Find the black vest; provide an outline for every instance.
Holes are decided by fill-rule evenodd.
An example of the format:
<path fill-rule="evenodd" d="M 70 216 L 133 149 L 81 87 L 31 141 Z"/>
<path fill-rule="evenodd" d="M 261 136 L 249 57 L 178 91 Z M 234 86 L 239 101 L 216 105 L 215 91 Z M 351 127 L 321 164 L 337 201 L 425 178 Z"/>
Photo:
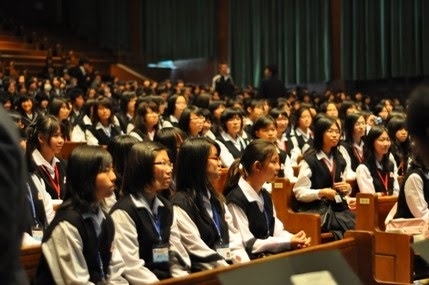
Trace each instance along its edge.
<path fill-rule="evenodd" d="M 58 210 L 54 219 L 44 234 L 43 243 L 49 240 L 53 231 L 58 224 L 63 221 L 66 221 L 72 224 L 77 229 L 81 236 L 83 247 L 83 253 L 90 277 L 89 281 L 97 284 L 103 277 L 101 270 L 100 261 L 98 254 L 99 252 L 105 275 L 109 274 L 108 269 L 112 254 L 111 250 L 114 236 L 114 227 L 113 222 L 110 216 L 106 214 L 106 219 L 101 223 L 101 234 L 97 237 L 92 220 L 89 218 L 84 219 L 80 213 L 71 208 L 66 208 Z M 34 283 L 35 284 L 45 285 L 54 284 L 52 273 L 46 260 L 42 252 Z"/>
<path fill-rule="evenodd" d="M 311 183 L 311 188 L 314 189 L 333 188 L 333 182 L 341 182 L 342 180 L 341 174 L 344 172 L 346 165 L 345 161 L 341 154 L 337 151 L 333 159 L 335 166 L 334 177 L 332 177 L 329 169 L 323 160 L 317 159 L 316 153 L 312 152 L 304 155 L 303 159 L 307 162 L 312 172 Z M 336 211 L 342 211 L 348 208 L 347 203 L 345 201 L 342 203 L 337 203 L 333 201 L 323 199 L 319 199 L 311 202 L 305 202 L 297 201 L 297 205 L 298 211 L 313 212 L 319 212 L 325 208 L 326 203 L 330 203 L 333 210 Z"/>
<path fill-rule="evenodd" d="M 118 209 L 125 211 L 135 223 L 138 236 L 139 248 L 139 257 L 145 261 L 145 266 L 155 274 L 158 279 L 165 279 L 171 277 L 170 270 L 168 262 L 162 263 L 154 263 L 152 250 L 154 246 L 161 245 L 169 246 L 170 231 L 173 220 L 173 212 L 169 201 L 159 195 L 157 196 L 165 206 L 158 208 L 158 215 L 160 219 L 160 227 L 161 241 L 159 241 L 159 237 L 151 217 L 152 214 L 145 208 L 137 208 L 132 201 L 130 195 L 126 195 L 113 206 L 111 213 Z"/>
<path fill-rule="evenodd" d="M 412 214 L 410 210 L 406 201 L 404 187 L 406 181 L 411 174 L 415 173 L 419 175 L 423 181 L 423 192 L 425 200 L 425 201 L 429 203 L 429 181 L 426 177 L 421 169 L 416 168 L 409 171 L 404 179 L 404 183 L 401 186 L 399 194 L 398 199 L 397 211 L 394 217 L 395 219 L 398 218 L 415 218 Z"/>
<path fill-rule="evenodd" d="M 392 195 L 393 193 L 393 188 L 394 180 L 393 176 L 394 166 L 393 164 L 390 160 L 389 163 L 388 172 L 378 169 L 377 168 L 366 163 L 365 164 L 369 170 L 370 173 L 373 179 L 373 183 L 375 191 L 378 192 L 385 193 L 386 191 L 385 187 L 382 180 L 380 176 L 384 178 L 387 174 L 388 178 L 388 195 Z"/>
<path fill-rule="evenodd" d="M 106 134 L 103 129 L 98 129 L 93 125 L 87 128 L 94 136 L 98 141 L 98 144 L 101 145 L 108 145 L 111 140 L 116 136 L 121 134 L 121 129 L 118 127 L 114 125 L 111 125 L 111 130 L 110 137 L 107 135 Z"/>
<path fill-rule="evenodd" d="M 347 142 L 343 141 L 341 141 L 340 144 L 345 148 L 349 155 L 351 160 L 351 169 L 354 171 L 356 171 L 357 166 L 361 163 L 355 153 L 354 148 L 354 147 Z"/>
<path fill-rule="evenodd" d="M 236 148 L 233 142 L 225 140 L 220 134 L 216 139 L 217 140 L 223 143 L 228 150 L 234 158 L 234 159 L 241 158 L 242 155 L 246 146 L 247 145 L 242 145 L 243 149 L 241 151 Z"/>
<path fill-rule="evenodd" d="M 171 198 L 172 204 L 178 206 L 186 212 L 191 219 L 196 225 L 199 231 L 201 239 L 212 249 L 215 250 L 215 246 L 221 243 L 214 221 L 210 217 L 205 209 L 199 209 L 190 194 L 183 191 L 178 191 Z M 225 211 L 222 204 L 212 195 L 211 200 L 212 210 L 218 212 L 220 219 L 220 233 L 225 245 L 229 243 L 229 237 L 228 226 L 225 220 Z M 191 262 L 211 262 L 223 259 L 219 254 L 214 254 L 206 257 L 196 256 L 190 253 Z"/>
<path fill-rule="evenodd" d="M 65 182 L 66 178 L 66 165 L 67 165 L 66 161 L 60 158 L 57 158 L 60 160 L 56 164 L 59 176 L 58 179 L 56 176 L 56 181 L 60 182 L 59 183 L 60 189 L 60 193 L 59 198 L 57 192 L 52 183 L 52 179 L 49 173 L 45 170 L 43 166 L 36 166 L 35 174 L 40 177 L 44 181 L 46 189 L 47 192 L 51 195 L 52 199 L 64 199 L 65 194 L 66 190 L 66 186 Z"/>
<path fill-rule="evenodd" d="M 249 202 L 243 192 L 239 186 L 238 186 L 231 191 L 230 191 L 226 198 L 228 203 L 232 203 L 236 205 L 242 209 L 246 216 L 248 220 L 249 224 L 249 229 L 253 236 L 257 239 L 266 239 L 270 236 L 273 236 L 274 230 L 275 221 L 273 207 L 273 203 L 270 194 L 264 189 L 261 190 L 262 197 L 264 201 L 264 212 L 261 212 L 256 202 Z M 252 253 L 252 248 L 255 241 L 248 241 L 246 246 L 246 250 L 250 258 L 254 259 L 258 256 Z"/>

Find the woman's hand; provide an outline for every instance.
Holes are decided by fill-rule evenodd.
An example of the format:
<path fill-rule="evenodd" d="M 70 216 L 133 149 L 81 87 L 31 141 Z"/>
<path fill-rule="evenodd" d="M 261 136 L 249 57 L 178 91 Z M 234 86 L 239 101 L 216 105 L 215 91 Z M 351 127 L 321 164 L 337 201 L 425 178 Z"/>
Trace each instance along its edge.
<path fill-rule="evenodd" d="M 337 182 L 333 184 L 334 188 L 335 190 L 336 188 L 337 192 L 338 192 L 342 194 L 342 195 L 346 195 L 350 193 L 352 188 L 350 184 L 346 182 Z"/>
<path fill-rule="evenodd" d="M 291 248 L 295 249 L 300 248 L 308 247 L 309 246 L 311 242 L 311 238 L 310 237 L 306 237 L 306 235 L 304 231 L 301 231 L 296 234 L 292 236 L 291 241 Z"/>
<path fill-rule="evenodd" d="M 319 191 L 319 197 L 322 198 L 324 197 L 330 200 L 334 200 L 336 195 L 338 194 L 336 190 L 329 188 L 325 188 L 320 190 Z"/>

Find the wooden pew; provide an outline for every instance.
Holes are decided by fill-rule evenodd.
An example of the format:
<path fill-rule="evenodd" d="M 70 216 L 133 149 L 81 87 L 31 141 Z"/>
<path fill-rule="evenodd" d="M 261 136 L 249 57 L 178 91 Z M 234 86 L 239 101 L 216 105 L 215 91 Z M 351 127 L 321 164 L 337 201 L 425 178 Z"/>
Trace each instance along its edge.
<path fill-rule="evenodd" d="M 242 264 L 238 264 L 206 271 L 195 273 L 185 277 L 166 279 L 155 284 L 162 285 L 196 285 L 200 284 L 213 285 L 221 284 L 218 279 L 218 275 L 223 273 L 248 267 L 256 266 L 263 263 L 282 259 L 306 253 L 313 253 L 321 251 L 339 250 L 352 269 L 365 285 L 378 284 L 405 284 L 399 283 L 381 282 L 375 279 L 372 273 L 373 266 L 371 257 L 373 252 L 373 234 L 365 231 L 350 231 L 345 234 L 345 239 L 325 244 L 287 252 L 270 256 L 265 258 L 254 260 L 248 263 Z M 290 284 L 285 280 L 285 284 Z"/>
<path fill-rule="evenodd" d="M 323 242 L 332 241 L 333 237 L 332 233 L 321 233 L 321 221 L 320 214 L 296 212 L 296 200 L 293 191 L 293 184 L 287 179 L 279 178 L 272 184 L 272 197 L 277 216 L 282 222 L 287 230 L 291 232 L 297 232 L 303 229 L 307 235 L 312 239 L 311 243 L 314 245 L 320 244 Z"/>
<path fill-rule="evenodd" d="M 356 230 L 365 230 L 374 232 L 375 240 L 375 246 L 374 259 L 375 267 L 374 274 L 377 279 L 382 280 L 398 282 L 407 282 L 411 283 L 413 280 L 413 266 L 414 254 L 409 244 L 413 242 L 413 237 L 405 234 L 384 232 L 385 227 L 384 222 L 387 215 L 398 198 L 394 196 L 388 196 L 380 197 L 375 194 L 367 193 L 358 193 L 356 203 Z"/>
<path fill-rule="evenodd" d="M 57 156 L 65 160 L 69 160 L 67 159 L 69 158 L 71 153 L 74 149 L 75 148 L 81 145 L 85 145 L 87 143 L 85 142 L 65 142 L 62 148 L 60 153 Z"/>
<path fill-rule="evenodd" d="M 21 248 L 21 253 L 20 260 L 30 280 L 35 276 L 40 258 L 41 254 L 41 246 L 39 245 L 35 245 L 33 246 L 29 246 Z"/>

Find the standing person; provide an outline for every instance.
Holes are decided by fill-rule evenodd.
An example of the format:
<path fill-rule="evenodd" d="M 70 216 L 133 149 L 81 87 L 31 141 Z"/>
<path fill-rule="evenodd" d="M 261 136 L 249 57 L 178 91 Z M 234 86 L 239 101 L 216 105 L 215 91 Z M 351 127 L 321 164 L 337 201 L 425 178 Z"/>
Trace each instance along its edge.
<path fill-rule="evenodd" d="M 217 97 L 222 100 L 225 101 L 229 98 L 233 98 L 235 88 L 233 80 L 230 74 L 229 73 L 229 68 L 227 63 L 220 63 L 218 67 L 218 74 L 213 77 L 212 82 L 212 92 L 214 92 Z"/>
<path fill-rule="evenodd" d="M 285 84 L 278 78 L 278 69 L 277 65 L 272 64 L 266 66 L 264 72 L 265 77 L 262 81 L 259 90 L 259 97 L 262 98 L 268 99 L 271 107 L 275 107 L 277 104 L 277 99 L 285 96 L 286 92 Z"/>
<path fill-rule="evenodd" d="M 72 153 L 69 159 L 67 169 L 67 194 L 62 205 L 58 209 L 54 219 L 46 231 L 42 243 L 42 253 L 34 282 L 36 284 L 111 284 L 128 284 L 121 276 L 123 263 L 114 246 L 114 237 L 115 229 L 111 218 L 101 210 L 101 200 L 113 195 L 115 175 L 112 166 L 112 157 L 105 149 L 87 145 L 77 147 Z"/>
<path fill-rule="evenodd" d="M 26 169 L 22 151 L 20 147 L 16 125 L 11 121 L 10 117 L 4 109 L 0 106 L 0 158 L 0 189 L 2 196 L 0 203 L 0 209 L 2 216 L 0 230 L 0 238 L 1 242 L 0 251 L 0 277 L 1 283 L 6 285 L 25 284 L 29 284 L 26 275 L 20 264 L 20 252 L 21 240 L 24 230 L 25 224 L 30 218 L 27 214 L 30 210 L 27 211 L 28 204 L 25 193 L 26 187 L 25 183 L 26 179 Z"/>
<path fill-rule="evenodd" d="M 66 162 L 62 159 L 54 155 L 59 154 L 64 144 L 64 141 L 60 121 L 55 117 L 51 115 L 43 116 L 39 117 L 35 123 L 29 126 L 27 132 L 28 136 L 26 154 L 27 164 L 34 164 L 35 172 L 44 182 L 47 192 L 51 195 L 52 199 L 63 199 L 66 191 Z"/>
<path fill-rule="evenodd" d="M 228 203 L 228 209 L 232 212 L 234 224 L 238 229 L 245 244 L 246 251 L 252 259 L 265 256 L 267 254 L 277 253 L 291 249 L 305 247 L 310 244 L 311 239 L 306 237 L 306 234 L 302 231 L 296 234 L 292 234 L 285 230 L 282 223 L 276 216 L 274 207 L 269 193 L 262 186 L 267 182 L 271 182 L 275 179 L 280 168 L 280 160 L 277 148 L 273 142 L 263 139 L 255 139 L 246 148 L 241 159 L 236 160 L 230 167 L 227 180 L 228 182 L 224 190 Z"/>
<path fill-rule="evenodd" d="M 397 195 L 399 192 L 399 185 L 397 179 L 397 169 L 393 157 L 390 152 L 391 141 L 386 128 L 379 126 L 373 126 L 367 134 L 365 141 L 366 148 L 364 157 L 365 157 L 364 163 L 359 165 L 356 170 L 356 177 L 357 183 L 361 192 L 370 193 L 376 193 L 379 195 Z"/>
<path fill-rule="evenodd" d="M 153 283 L 159 280 L 178 276 L 187 275 L 190 264 L 186 251 L 182 245 L 170 202 L 160 195 L 159 191 L 168 188 L 172 180 L 172 164 L 164 147 L 158 143 L 146 141 L 136 143 L 130 150 L 124 175 L 122 188 L 123 196 L 112 209 L 111 215 L 115 225 L 116 233 L 115 238 L 118 249 L 122 256 L 125 263 L 124 275 L 131 284 L 146 284 Z M 142 169 L 147 170 L 142 173 Z"/>
<path fill-rule="evenodd" d="M 335 239 L 342 239 L 345 231 L 355 228 L 355 216 L 349 209 L 347 202 L 346 197 L 351 191 L 351 185 L 346 182 L 347 174 L 351 172 L 347 166 L 343 157 L 337 149 L 340 137 L 340 127 L 335 118 L 322 116 L 315 122 L 313 147 L 305 154 L 300 164 L 298 179 L 293 189 L 294 194 L 297 200 L 297 207 L 299 212 L 314 212 L 323 215 L 331 210 L 332 218 L 329 225 L 323 225 L 323 230 L 333 232 Z"/>
<path fill-rule="evenodd" d="M 222 266 L 226 266 L 231 263 L 247 262 L 249 258 L 243 246 L 243 242 L 239 233 L 232 223 L 232 217 L 224 201 L 223 196 L 214 189 L 213 182 L 220 178 L 221 161 L 219 157 L 220 149 L 217 143 L 206 137 L 185 139 L 178 155 L 176 165 L 176 191 L 171 199 L 175 216 L 177 220 L 182 242 L 191 258 L 193 272 L 216 268 Z"/>

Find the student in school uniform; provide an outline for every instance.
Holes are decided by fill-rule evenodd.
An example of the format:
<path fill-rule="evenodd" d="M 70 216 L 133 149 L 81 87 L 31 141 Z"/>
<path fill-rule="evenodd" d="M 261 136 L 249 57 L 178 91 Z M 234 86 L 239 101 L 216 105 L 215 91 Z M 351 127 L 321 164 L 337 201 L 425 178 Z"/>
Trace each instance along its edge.
<path fill-rule="evenodd" d="M 27 141 L 26 157 L 28 165 L 33 164 L 35 171 L 34 173 L 43 179 L 47 192 L 51 195 L 52 199 L 61 200 L 64 198 L 66 190 L 66 162 L 62 159 L 55 156 L 55 155 L 60 153 L 64 143 L 63 135 L 61 129 L 61 123 L 57 118 L 51 115 L 40 116 L 34 124 L 30 125 L 27 129 L 28 140 Z"/>
<path fill-rule="evenodd" d="M 122 134 L 122 130 L 119 126 L 115 124 L 115 118 L 113 110 L 113 104 L 109 98 L 100 98 L 102 99 L 97 99 L 92 107 L 92 125 L 88 126 L 85 132 L 86 139 L 87 145 L 108 145 L 111 140 L 116 136 Z"/>
<path fill-rule="evenodd" d="M 347 163 L 350 167 L 353 172 L 355 172 L 358 165 L 364 162 L 364 145 L 365 147 L 364 139 L 366 131 L 366 122 L 364 116 L 357 112 L 346 115 L 344 122 L 344 130 L 345 138 L 340 143 L 339 149 Z"/>
<path fill-rule="evenodd" d="M 34 281 L 36 285 L 63 284 L 128 284 L 122 276 L 123 262 L 114 245 L 114 237 L 115 229 L 112 220 L 109 215 L 103 212 L 101 208 L 101 201 L 105 198 L 113 195 L 115 177 L 112 166 L 112 158 L 106 150 L 97 147 L 84 145 L 76 148 L 72 153 L 69 159 L 67 168 L 68 188 L 66 197 L 57 211 L 54 219 L 45 232 L 42 245 L 42 254 Z"/>
<path fill-rule="evenodd" d="M 272 117 L 267 115 L 268 116 L 263 116 L 257 119 L 253 125 L 252 124 L 251 135 L 253 139 L 266 139 L 274 143 L 277 141 L 277 122 Z M 280 161 L 280 171 L 277 173 L 278 177 L 284 177 L 288 179 L 294 184 L 298 178 L 294 176 L 294 172 L 291 164 L 291 160 L 289 156 L 288 156 L 286 152 L 277 147 L 277 151 L 279 155 Z"/>
<path fill-rule="evenodd" d="M 117 247 L 122 256 L 125 263 L 124 276 L 131 284 L 147 284 L 156 282 L 163 279 L 187 275 L 190 268 L 190 263 L 188 255 L 181 242 L 176 222 L 170 202 L 160 195 L 160 191 L 169 187 L 172 180 L 172 166 L 166 148 L 158 143 L 146 141 L 136 143 L 132 146 L 128 156 L 127 163 L 123 177 L 122 192 L 124 196 L 112 207 L 111 214 L 116 230 L 115 239 Z"/>
<path fill-rule="evenodd" d="M 314 212 L 323 215 L 327 213 L 332 218 L 328 224 L 324 225 L 322 230 L 332 232 L 336 239 L 341 239 L 345 231 L 355 227 L 355 215 L 350 211 L 348 203 L 347 196 L 351 191 L 351 185 L 344 181 L 348 180 L 346 174 L 351 172 L 340 152 L 336 149 L 340 139 L 341 129 L 336 119 L 332 117 L 322 116 L 315 122 L 314 129 L 314 139 L 313 146 L 304 156 L 300 164 L 300 168 L 298 178 L 293 190 L 295 196 L 297 200 L 297 207 L 299 212 Z"/>
<path fill-rule="evenodd" d="M 356 179 L 360 192 L 369 193 L 376 193 L 379 195 L 398 195 L 399 191 L 399 185 L 397 179 L 397 168 L 393 157 L 390 152 L 391 141 L 386 128 L 381 126 L 373 126 L 366 136 L 365 143 L 366 147 L 364 163 L 358 166 L 356 170 Z"/>
<path fill-rule="evenodd" d="M 293 166 L 298 164 L 298 158 L 303 156 L 303 155 L 308 149 L 312 147 L 313 143 L 313 133 L 311 129 L 312 123 L 312 117 L 309 108 L 302 107 L 296 111 L 295 116 L 295 120 L 294 127 L 290 134 L 291 149 L 290 154 Z"/>
<path fill-rule="evenodd" d="M 280 161 L 277 148 L 273 142 L 263 139 L 256 139 L 249 144 L 246 148 L 241 159 L 236 160 L 230 167 L 227 179 L 227 184 L 224 191 L 227 199 L 228 207 L 233 217 L 234 224 L 238 229 L 245 244 L 246 250 L 251 259 L 296 248 L 307 247 L 310 243 L 312 239 L 306 237 L 306 234 L 302 231 L 296 234 L 292 234 L 285 230 L 282 223 L 276 216 L 274 207 L 269 192 L 262 187 L 267 182 L 272 182 L 277 176 L 277 174 L 280 170 Z"/>
<path fill-rule="evenodd" d="M 214 189 L 213 182 L 220 178 L 221 163 L 219 158 L 220 148 L 216 142 L 206 137 L 190 138 L 184 141 L 178 154 L 176 165 L 176 191 L 171 198 L 175 215 L 179 229 L 181 240 L 189 255 L 192 263 L 191 272 L 200 271 L 225 266 L 229 264 L 245 262 L 249 260 L 239 233 L 232 223 L 232 217 L 225 204 L 223 196 Z"/>

